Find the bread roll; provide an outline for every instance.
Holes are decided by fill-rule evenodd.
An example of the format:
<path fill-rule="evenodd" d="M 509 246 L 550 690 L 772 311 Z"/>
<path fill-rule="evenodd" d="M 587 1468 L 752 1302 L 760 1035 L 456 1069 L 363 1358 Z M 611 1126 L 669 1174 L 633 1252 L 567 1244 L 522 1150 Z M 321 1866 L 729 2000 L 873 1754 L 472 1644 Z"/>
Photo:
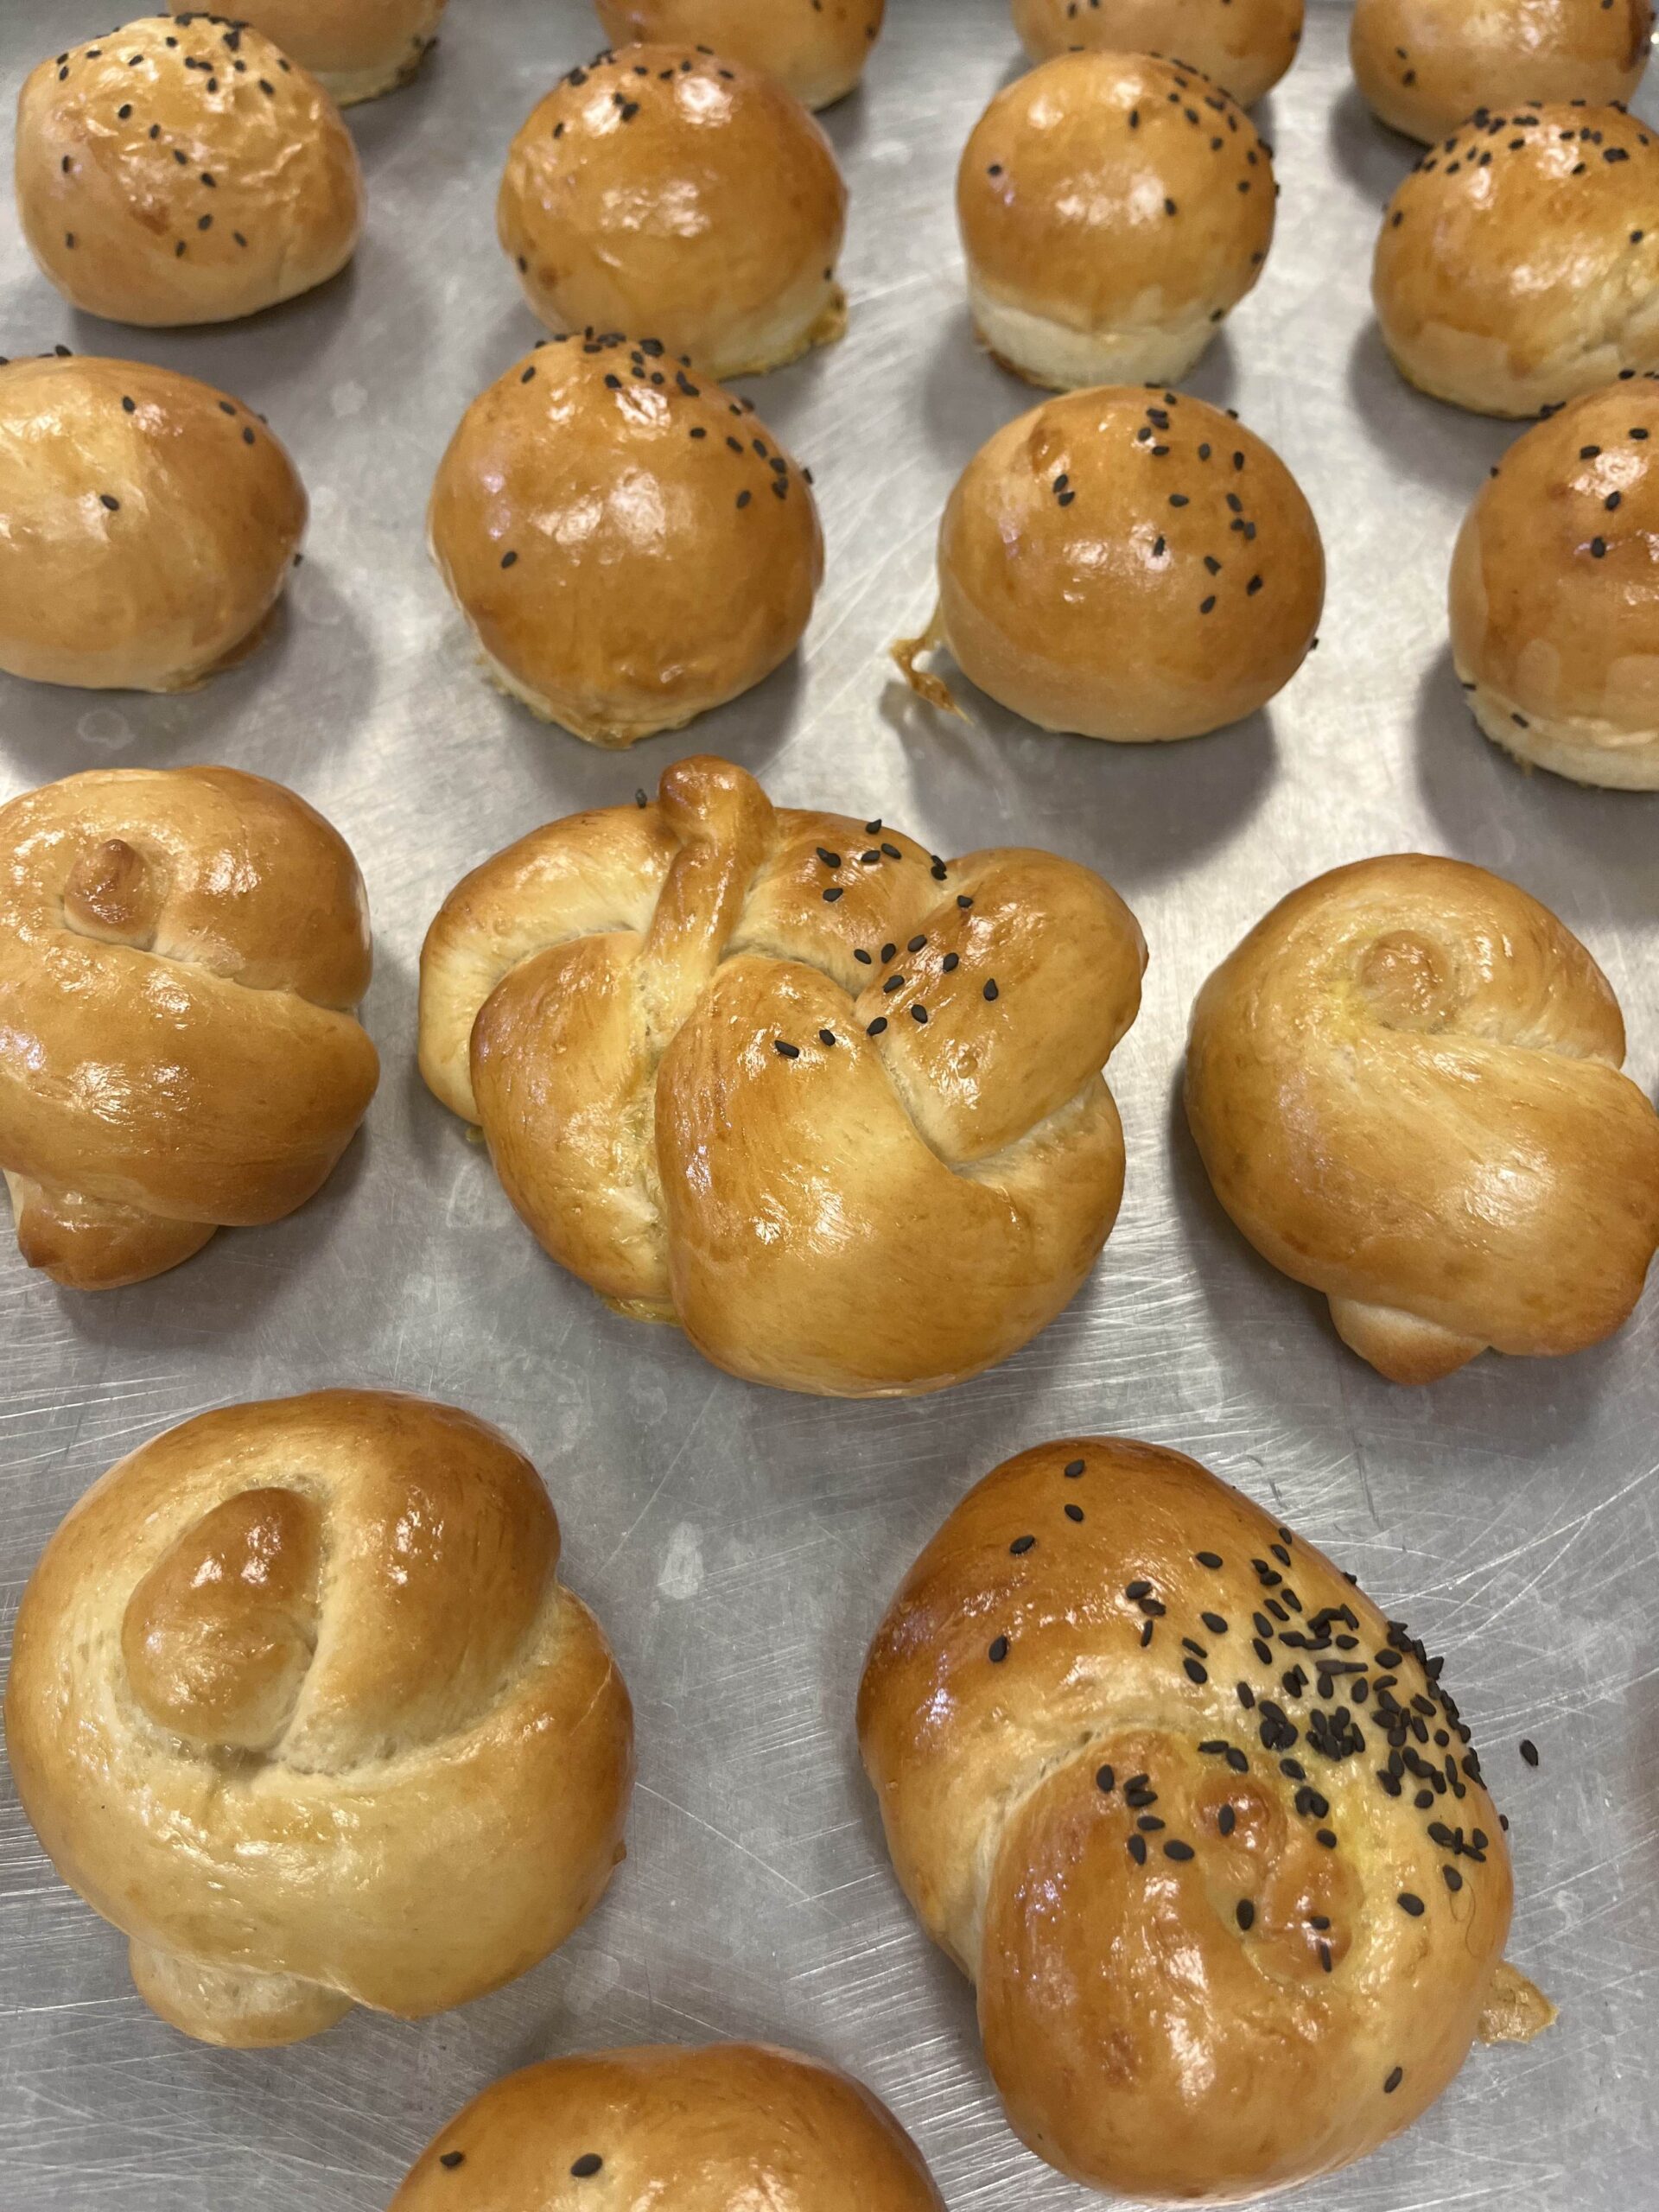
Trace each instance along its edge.
<path fill-rule="evenodd" d="M 1481 106 L 1490 110 L 1542 101 L 1605 104 L 1630 98 L 1645 71 L 1653 20 L 1651 0 L 1356 0 L 1350 29 L 1354 73 L 1363 96 L 1381 121 L 1409 137 L 1429 143 L 1456 128 Z"/>
<path fill-rule="evenodd" d="M 1617 108 L 1537 103 L 1478 115 L 1424 156 L 1393 197 L 1374 257 L 1373 296 L 1382 335 L 1403 377 L 1430 395 L 1478 413 L 1512 416 L 1535 414 L 1630 372 L 1659 367 L 1659 147 L 1646 125 Z"/>
<path fill-rule="evenodd" d="M 995 1470 L 953 1511 L 907 1575 L 871 1648 L 859 1701 L 859 1737 L 899 1881 L 929 1933 L 976 1983 L 984 2053 L 1013 2127 L 1033 2151 L 1077 2182 L 1145 2201 L 1231 2203 L 1336 2171 L 1404 2128 L 1447 2088 L 1475 2037 L 1536 2033 L 1554 2009 L 1501 1959 L 1511 1911 L 1511 1874 L 1503 1827 L 1439 1664 L 1320 1554 L 1189 1458 L 1146 1444 L 1090 1436 L 1037 1446 Z"/>
<path fill-rule="evenodd" d="M 146 1280 L 191 1256 L 221 1227 L 273 1223 L 303 1205 L 324 1182 L 365 1112 L 378 1082 L 378 1055 L 353 1014 L 370 980 L 370 936 L 364 887 L 348 847 L 324 819 L 284 787 L 228 768 L 83 772 L 0 806 L 0 1153 L 23 1258 L 68 1288 L 103 1289 Z"/>
<path fill-rule="evenodd" d="M 702 47 L 772 75 L 810 110 L 825 108 L 855 90 L 884 22 L 886 0 L 766 0 L 759 7 L 751 0 L 595 0 L 604 33 L 615 48 L 632 43 L 675 43 Z"/>
<path fill-rule="evenodd" d="M 1105 383 L 1179 378 L 1204 353 L 1224 316 L 1254 286 L 1273 238 L 1275 188 L 1270 151 L 1230 99 L 1191 67 L 1141 55 L 1080 52 L 1059 55 L 1008 86 L 993 100 L 969 139 L 957 175 L 957 207 L 975 323 L 982 341 L 1003 365 L 1035 384 L 1061 390 Z"/>
<path fill-rule="evenodd" d="M 303 534 L 308 511 L 305 492 L 284 448 L 255 414 L 211 386 L 161 367 L 63 355 L 0 363 L 0 669 L 28 679 L 92 688 L 171 691 L 191 688 L 258 645 Z"/>
<path fill-rule="evenodd" d="M 896 1396 L 938 1389 L 1008 1357 L 1063 1309 L 1092 1267 L 1115 1219 L 1124 1176 L 1122 1127 L 1100 1071 L 1137 1012 L 1145 944 L 1128 908 L 1092 871 L 1041 852 L 991 849 L 947 864 L 883 823 L 774 808 L 747 772 L 720 760 L 691 757 L 666 771 L 657 803 L 589 812 L 548 825 L 486 861 L 452 892 L 428 934 L 422 957 L 420 1060 L 429 1087 L 483 1134 L 509 1198 L 547 1251 L 624 1314 L 679 1321 L 706 1357 L 746 1379 L 828 1396 Z"/>
<path fill-rule="evenodd" d="M 667 2212 L 944 2212 L 944 2203 L 913 2145 L 875 2096 L 846 2076 L 788 2051 L 725 2044 L 705 2048 L 645 2047 L 556 2059 L 507 2076 L 476 2097 L 429 2145 L 393 2200 L 393 2212 L 562 2212 L 569 2180 L 586 2183 L 601 2211 Z"/>
<path fill-rule="evenodd" d="M 371 99 L 410 81 L 434 45 L 446 0 L 240 0 L 249 11 L 245 19 L 316 78 L 341 107 Z M 177 0 L 168 0 L 175 16 L 194 13 Z"/>
<path fill-rule="evenodd" d="M 1295 480 L 1271 448 L 1225 413 L 1170 390 L 1090 390 L 1050 401 L 994 435 L 957 483 L 938 537 L 939 602 L 926 634 L 893 648 L 899 667 L 921 695 L 947 709 L 956 703 L 944 683 L 915 668 L 918 654 L 944 645 L 966 677 L 998 702 L 1041 728 L 1126 743 L 1202 734 L 1256 711 L 1290 681 L 1311 645 L 1323 602 L 1324 559 L 1318 527 Z"/>
<path fill-rule="evenodd" d="M 73 1508 L 44 1551 L 18 1614 L 5 1713 L 10 1760 L 25 1810 L 60 1875 L 128 1937 L 134 1981 L 150 2006 L 188 2036 L 235 2047 L 290 2043 L 326 2029 L 356 2004 L 413 2018 L 466 2001 L 525 1971 L 568 1936 L 598 1901 L 618 1860 L 632 1770 L 630 1702 L 593 1616 L 557 1580 L 560 1529 L 534 1468 L 498 1431 L 456 1409 L 385 1392 L 340 1390 L 209 1412 L 165 1433 L 119 1462 Z"/>
<path fill-rule="evenodd" d="M 1210 76 L 1243 107 L 1252 106 L 1286 73 L 1294 58 L 1303 33 L 1304 0 L 1012 0 L 1015 27 L 1034 61 L 1078 48 L 1174 55 Z"/>
<path fill-rule="evenodd" d="M 512 143 L 498 200 L 498 232 L 537 317 L 553 333 L 648 332 L 710 378 L 734 377 L 775 368 L 843 334 L 847 303 L 834 275 L 845 228 L 846 190 L 828 141 L 797 99 L 766 74 L 699 48 L 665 44 L 626 48 L 570 72 L 534 109 Z"/>
<path fill-rule="evenodd" d="M 652 340 L 610 336 L 548 342 L 515 365 L 468 409 L 441 463 L 428 511 L 430 553 L 474 633 L 491 679 L 537 713 L 595 746 L 619 747 L 687 722 L 752 688 L 790 657 L 805 629 L 823 572 L 823 544 L 809 479 L 752 409 Z"/>
<path fill-rule="evenodd" d="M 317 81 L 256 30 L 217 16 L 195 13 L 141 18 L 39 65 L 22 86 L 16 141 L 16 195 L 24 235 L 44 274 L 74 307 L 112 321 L 143 326 L 207 324 L 251 315 L 323 283 L 351 259 L 362 223 L 363 188 L 354 146 L 334 103 Z"/>
<path fill-rule="evenodd" d="M 1327 1295 L 1338 1334 L 1389 1380 L 1421 1384 L 1450 1373 L 1489 1348 L 1512 1354 L 1564 1355 L 1597 1344 L 1623 1325 L 1637 1302 L 1659 1239 L 1659 1118 L 1639 1086 L 1621 1074 L 1624 1031 L 1613 991 L 1586 950 L 1549 912 L 1510 883 L 1461 861 L 1409 855 L 1364 861 L 1323 875 L 1281 901 L 1206 982 L 1193 1008 L 1185 1085 L 1187 1117 L 1219 1201 L 1250 1242 L 1279 1269 Z"/>

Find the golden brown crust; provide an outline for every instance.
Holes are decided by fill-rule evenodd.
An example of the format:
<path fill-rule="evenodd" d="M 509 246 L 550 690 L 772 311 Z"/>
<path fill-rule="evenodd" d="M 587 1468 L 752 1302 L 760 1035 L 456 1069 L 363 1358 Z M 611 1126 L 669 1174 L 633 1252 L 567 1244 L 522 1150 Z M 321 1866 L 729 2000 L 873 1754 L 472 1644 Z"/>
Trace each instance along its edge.
<path fill-rule="evenodd" d="M 1427 1382 L 1489 1348 L 1529 1356 L 1566 1354 L 1599 1342 L 1629 1318 L 1659 1242 L 1659 1118 L 1638 1086 L 1619 1073 L 1625 1042 L 1617 1000 L 1588 953 L 1554 915 L 1511 884 L 1463 862 L 1408 854 L 1363 861 L 1324 875 L 1281 900 L 1207 981 L 1194 1005 L 1185 1081 L 1188 1119 L 1218 1198 L 1253 1245 L 1283 1272 L 1326 1294 L 1343 1338 L 1390 1380 Z"/>
<path fill-rule="evenodd" d="M 436 1096 L 482 1128 L 512 1203 L 550 1254 L 626 1312 L 677 1318 L 709 1357 L 749 1379 L 831 1395 L 904 1395 L 939 1388 L 1006 1357 L 1059 1313 L 1093 1263 L 1114 1220 L 1122 1184 L 1122 1130 L 1100 1070 L 1137 1010 L 1144 946 L 1128 910 L 1093 872 L 1041 853 L 991 849 L 946 865 L 883 824 L 773 808 L 751 777 L 727 762 L 692 757 L 666 772 L 657 804 L 581 815 L 531 834 L 457 886 L 429 932 L 422 959 L 421 1069 Z"/>
<path fill-rule="evenodd" d="M 1304 0 L 1012 0 L 1014 26 L 1034 61 L 1075 48 L 1175 56 L 1211 77 L 1243 106 L 1252 106 L 1283 76 L 1295 57 L 1304 28 Z"/>
<path fill-rule="evenodd" d="M 788 2212 L 944 2212 L 919 2152 L 879 2100 L 853 2080 L 813 2061 L 768 2047 L 726 2044 L 702 2048 L 642 2047 L 556 2059 L 505 2077 L 473 2100 L 426 2148 L 392 2202 L 396 2212 L 564 2212 L 588 2201 L 690 2212 L 736 2212 L 736 2207 L 788 2207 Z"/>
<path fill-rule="evenodd" d="M 341 107 L 380 95 L 410 80 L 436 40 L 436 31 L 447 0 L 237 0 L 239 15 L 296 62 L 312 73 Z M 168 0 L 175 17 L 194 12 L 181 0 Z"/>
<path fill-rule="evenodd" d="M 951 1514 L 907 1575 L 871 1648 L 859 1700 L 859 1738 L 899 1878 L 925 1928 L 975 1980 L 986 2056 L 1013 2126 L 1033 2150 L 1079 2181 L 1140 2198 L 1232 2202 L 1337 2170 L 1400 2130 L 1440 2094 L 1463 2062 L 1498 1965 L 1510 1914 L 1511 1877 L 1501 1827 L 1436 1666 L 1321 1555 L 1183 1454 L 1113 1438 L 1081 1438 L 1039 1446 L 998 1467 Z"/>
<path fill-rule="evenodd" d="M 1650 0 L 1356 0 L 1351 23 L 1351 56 L 1360 90 L 1380 120 L 1420 142 L 1433 142 L 1484 107 L 1491 110 L 1519 103 L 1582 101 L 1599 105 L 1628 99 L 1638 86 L 1647 64 L 1654 16 Z"/>
<path fill-rule="evenodd" d="M 131 1939 L 135 1974 L 148 2000 L 188 2034 L 228 2044 L 284 2042 L 316 2031 L 354 2002 L 414 2018 L 464 2001 L 523 1972 L 564 1939 L 598 1900 L 618 1859 L 632 1775 L 631 1709 L 607 1647 L 590 1613 L 557 1582 L 558 1525 L 532 1466 L 498 1431 L 455 1409 L 390 1393 L 335 1391 L 208 1413 L 168 1432 L 120 1462 L 76 1505 L 46 1548 L 19 1610 L 5 1716 L 10 1762 L 28 1815 L 62 1877 Z"/>
<path fill-rule="evenodd" d="M 776 79 L 810 109 L 822 109 L 851 92 L 862 75 L 866 60 L 882 29 L 887 0 L 769 0 L 758 8 L 752 0 L 595 0 L 600 21 L 613 48 L 631 43 L 680 44 L 709 48 L 722 57 L 764 71 Z"/>

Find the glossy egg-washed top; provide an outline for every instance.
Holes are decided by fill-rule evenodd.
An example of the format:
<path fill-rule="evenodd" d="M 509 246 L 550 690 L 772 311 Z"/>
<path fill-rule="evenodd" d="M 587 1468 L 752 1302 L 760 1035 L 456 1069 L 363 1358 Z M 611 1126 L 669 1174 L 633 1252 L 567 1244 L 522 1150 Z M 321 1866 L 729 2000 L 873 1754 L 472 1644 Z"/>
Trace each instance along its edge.
<path fill-rule="evenodd" d="M 1015 27 L 1034 60 L 1077 48 L 1177 57 L 1211 77 L 1243 105 L 1253 105 L 1289 68 L 1300 41 L 1305 0 L 1012 0 Z"/>
<path fill-rule="evenodd" d="M 767 0 L 760 7 L 752 0 L 596 0 L 600 19 L 612 44 L 683 41 L 708 48 L 720 55 L 764 70 L 812 109 L 828 105 L 850 91 L 857 82 L 883 24 L 886 0 Z"/>
<path fill-rule="evenodd" d="M 1606 103 L 1630 97 L 1645 72 L 1653 18 L 1651 0 L 1357 0 L 1351 21 L 1351 49 L 1356 77 L 1365 97 L 1382 119 L 1410 136 L 1431 140 L 1455 129 L 1479 109 L 1536 101 Z"/>

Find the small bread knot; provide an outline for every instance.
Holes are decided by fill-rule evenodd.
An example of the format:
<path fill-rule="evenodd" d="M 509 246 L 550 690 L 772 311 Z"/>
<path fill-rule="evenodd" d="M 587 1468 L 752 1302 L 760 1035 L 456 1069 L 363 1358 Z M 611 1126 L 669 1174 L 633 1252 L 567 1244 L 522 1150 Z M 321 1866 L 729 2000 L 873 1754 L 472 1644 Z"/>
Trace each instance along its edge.
<path fill-rule="evenodd" d="M 62 893 L 66 913 L 73 925 L 85 934 L 146 947 L 153 937 L 162 903 L 162 887 L 145 856 L 124 839 L 113 836 L 79 856 Z"/>
<path fill-rule="evenodd" d="M 1357 979 L 1376 1016 L 1389 1027 L 1425 1029 L 1440 1027 L 1455 1016 L 1463 1001 L 1458 988 L 1453 959 L 1447 950 L 1415 931 L 1402 929 L 1372 939 L 1362 950 Z"/>

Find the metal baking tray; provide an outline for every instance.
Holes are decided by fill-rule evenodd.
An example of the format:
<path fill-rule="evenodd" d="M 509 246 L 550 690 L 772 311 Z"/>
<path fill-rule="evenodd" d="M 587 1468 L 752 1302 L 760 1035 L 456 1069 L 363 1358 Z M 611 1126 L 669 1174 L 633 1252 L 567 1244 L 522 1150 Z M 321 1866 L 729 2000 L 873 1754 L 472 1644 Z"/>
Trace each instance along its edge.
<path fill-rule="evenodd" d="M 293 784 L 347 834 L 368 877 L 378 962 L 366 1017 L 385 1064 L 368 1128 L 319 1199 L 275 1229 L 222 1234 L 201 1256 L 149 1285 L 91 1299 L 59 1292 L 0 1250 L 0 1582 L 7 1611 L 64 1510 L 118 1454 L 205 1406 L 342 1382 L 435 1394 L 502 1423 L 537 1459 L 564 1522 L 567 1572 L 614 1639 L 637 1704 L 641 1768 L 626 1867 L 566 1948 L 505 1992 L 416 2026 L 363 2014 L 288 2052 L 229 2055 L 187 2044 L 133 1995 L 121 1940 L 60 1885 L 0 1783 L 0 2207 L 375 2212 L 435 2126 L 496 2075 L 544 2055 L 633 2040 L 760 2036 L 830 2056 L 873 2083 L 918 2139 L 955 2212 L 1073 2212 L 1095 2201 L 1028 2157 L 1005 2127 L 981 2063 L 969 1989 L 918 1931 L 891 1876 L 852 1738 L 852 1704 L 866 1641 L 903 1568 L 967 1484 L 1016 1448 L 1069 1431 L 1122 1432 L 1190 1450 L 1325 1548 L 1446 1657 L 1512 1832 L 1519 1902 L 1510 1952 L 1561 2005 L 1560 2026 L 1530 2050 L 1476 2052 L 1444 2101 L 1399 2142 L 1300 2200 L 1316 2212 L 1486 2206 L 1573 2212 L 1655 2204 L 1659 2143 L 1659 1294 L 1605 1348 L 1562 1363 L 1484 1359 L 1425 1393 L 1389 1387 L 1335 1342 L 1319 1300 L 1259 1263 L 1211 1202 L 1176 1103 L 1186 1010 L 1209 969 L 1281 892 L 1350 857 L 1408 848 L 1462 855 L 1515 877 L 1585 938 L 1623 998 L 1637 1079 L 1659 1077 L 1659 798 L 1592 793 L 1516 767 L 1476 734 L 1446 652 L 1444 576 L 1459 514 L 1513 431 L 1416 397 L 1394 376 L 1368 314 L 1368 265 L 1379 211 L 1413 152 L 1371 122 L 1348 82 L 1344 8 L 1315 3 L 1300 60 L 1262 112 L 1283 180 L 1278 238 L 1262 281 L 1190 383 L 1265 435 L 1300 476 L 1325 529 L 1332 575 L 1320 650 L 1270 711 L 1208 740 L 1137 750 L 1035 734 L 976 698 L 968 725 L 936 718 L 893 682 L 885 648 L 928 614 L 935 522 L 958 468 L 1031 395 L 975 351 L 965 312 L 951 194 L 958 149 L 1017 58 L 1004 0 L 895 0 L 864 92 L 825 118 L 853 187 L 846 342 L 746 390 L 817 476 L 829 575 L 804 654 L 734 708 L 620 758 L 544 728 L 486 687 L 422 546 L 425 489 L 459 413 L 537 334 L 493 235 L 493 197 L 509 135 L 556 73 L 601 42 L 580 0 L 453 0 L 440 53 L 410 90 L 351 112 L 371 187 L 367 237 L 346 276 L 257 321 L 189 333 L 128 331 L 69 313 L 0 227 L 0 353 L 69 345 L 194 370 L 270 415 L 310 486 L 314 526 L 279 635 L 243 668 L 170 700 L 0 684 L 0 793 L 94 766 L 228 761 Z M 1000 1370 L 922 1402 L 848 1405 L 769 1393 L 718 1375 L 673 1332 L 618 1319 L 540 1255 L 460 1126 L 423 1090 L 412 1060 L 416 958 L 424 925 L 461 873 L 536 823 L 626 797 L 680 755 L 725 751 L 785 802 L 886 817 L 946 854 L 989 841 L 1045 844 L 1099 868 L 1136 909 L 1152 949 L 1145 1009 L 1109 1071 L 1128 1132 L 1128 1198 L 1099 1270 L 1061 1320 Z M 3 102 L 37 57 L 106 27 L 111 0 L 0 8 Z"/>

